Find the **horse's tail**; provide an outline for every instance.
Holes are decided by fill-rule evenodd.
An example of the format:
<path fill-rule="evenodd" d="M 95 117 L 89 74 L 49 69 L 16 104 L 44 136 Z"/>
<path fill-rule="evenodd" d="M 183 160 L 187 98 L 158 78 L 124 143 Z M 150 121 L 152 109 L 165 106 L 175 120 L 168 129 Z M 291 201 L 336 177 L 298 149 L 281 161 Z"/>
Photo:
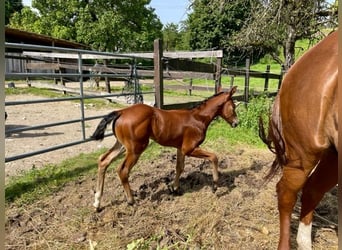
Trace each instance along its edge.
<path fill-rule="evenodd" d="M 113 111 L 104 117 L 98 125 L 92 136 L 89 138 L 96 140 L 100 140 L 104 139 L 104 136 L 107 125 L 113 121 L 113 127 L 115 123 L 115 121 L 119 118 L 120 114 L 116 111 Z"/>
<path fill-rule="evenodd" d="M 279 105 L 275 101 L 272 117 L 270 114 L 269 119 L 268 133 L 266 136 L 263 120 L 261 116 L 259 118 L 259 136 L 264 143 L 266 144 L 270 151 L 274 153 L 276 157 L 272 164 L 271 168 L 265 179 L 268 180 L 272 179 L 275 175 L 287 162 L 285 151 L 285 144 L 281 133 L 282 127 L 279 112 Z"/>

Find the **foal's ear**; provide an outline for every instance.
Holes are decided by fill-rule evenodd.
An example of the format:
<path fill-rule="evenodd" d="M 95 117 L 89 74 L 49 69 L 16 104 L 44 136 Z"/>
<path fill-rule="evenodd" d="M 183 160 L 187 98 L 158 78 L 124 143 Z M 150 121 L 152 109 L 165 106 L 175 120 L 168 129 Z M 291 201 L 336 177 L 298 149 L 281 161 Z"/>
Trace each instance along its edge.
<path fill-rule="evenodd" d="M 237 86 L 234 86 L 230 91 L 230 96 L 231 96 L 236 92 L 237 88 Z"/>

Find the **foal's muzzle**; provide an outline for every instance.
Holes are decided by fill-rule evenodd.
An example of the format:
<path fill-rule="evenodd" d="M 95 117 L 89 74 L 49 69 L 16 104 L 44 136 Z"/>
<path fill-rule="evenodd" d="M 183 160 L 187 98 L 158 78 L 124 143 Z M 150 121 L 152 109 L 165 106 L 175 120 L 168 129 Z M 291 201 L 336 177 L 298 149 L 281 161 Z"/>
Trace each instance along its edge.
<path fill-rule="evenodd" d="M 238 126 L 239 122 L 237 119 L 235 120 L 231 123 L 231 126 L 234 128 Z"/>

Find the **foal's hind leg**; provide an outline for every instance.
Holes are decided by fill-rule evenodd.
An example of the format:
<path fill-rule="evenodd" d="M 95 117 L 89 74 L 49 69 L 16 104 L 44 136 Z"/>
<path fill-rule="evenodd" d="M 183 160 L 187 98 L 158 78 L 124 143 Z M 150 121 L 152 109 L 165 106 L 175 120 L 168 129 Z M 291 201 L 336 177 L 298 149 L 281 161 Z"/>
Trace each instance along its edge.
<path fill-rule="evenodd" d="M 104 185 L 105 174 L 108 167 L 123 151 L 124 153 L 124 148 L 118 140 L 117 140 L 113 147 L 99 157 L 98 162 L 98 174 L 97 185 L 96 189 L 94 206 L 98 211 L 100 207 L 101 196 L 102 198 Z"/>
<path fill-rule="evenodd" d="M 129 205 L 133 205 L 134 204 L 134 200 L 130 186 L 129 182 L 128 180 L 130 171 L 134 165 L 135 165 L 139 158 L 142 152 L 140 153 L 135 153 L 131 151 L 127 151 L 126 155 L 124 160 L 120 166 L 117 170 L 117 172 L 122 184 L 126 195 L 127 201 Z"/>
<path fill-rule="evenodd" d="M 311 240 L 311 230 L 312 226 L 313 214 L 315 208 L 321 200 L 326 192 L 333 188 L 337 183 L 338 179 L 338 160 L 337 153 L 333 151 L 327 151 L 323 156 L 321 160 L 316 168 L 312 174 L 308 179 L 303 189 L 302 194 L 302 205 L 301 209 L 300 222 L 298 230 L 297 237 L 298 249 L 304 250 L 305 249 L 311 249 L 312 245 Z"/>
<path fill-rule="evenodd" d="M 217 189 L 218 185 L 219 174 L 218 171 L 218 160 L 217 156 L 213 153 L 209 152 L 197 147 L 188 155 L 190 156 L 198 158 L 203 158 L 211 161 L 213 169 L 212 168 L 213 178 L 213 189 L 214 193 Z"/>

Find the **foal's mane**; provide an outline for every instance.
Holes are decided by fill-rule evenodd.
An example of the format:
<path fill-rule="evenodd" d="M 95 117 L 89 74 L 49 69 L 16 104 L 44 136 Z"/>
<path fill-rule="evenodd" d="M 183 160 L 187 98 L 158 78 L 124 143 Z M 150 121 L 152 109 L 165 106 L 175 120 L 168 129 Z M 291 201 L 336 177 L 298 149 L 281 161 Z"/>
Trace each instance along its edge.
<path fill-rule="evenodd" d="M 199 107 L 204 104 L 211 99 L 220 95 L 224 94 L 224 92 L 220 92 L 218 93 L 217 93 L 212 96 L 211 96 L 204 100 L 200 102 L 195 104 L 187 109 L 189 109 L 189 110 L 198 108 Z"/>

